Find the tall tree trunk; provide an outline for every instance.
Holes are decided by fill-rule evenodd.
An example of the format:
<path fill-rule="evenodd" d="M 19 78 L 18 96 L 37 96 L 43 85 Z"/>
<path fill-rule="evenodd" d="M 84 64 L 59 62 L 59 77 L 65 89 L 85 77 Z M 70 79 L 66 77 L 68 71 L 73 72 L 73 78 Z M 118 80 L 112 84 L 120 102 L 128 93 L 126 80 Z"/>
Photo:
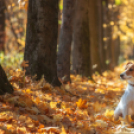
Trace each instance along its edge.
<path fill-rule="evenodd" d="M 92 72 L 98 71 L 97 72 L 101 73 L 101 66 L 100 59 L 99 46 L 99 42 L 98 27 L 98 20 L 99 22 L 97 15 L 97 0 L 89 0 L 89 26 L 90 42 L 90 50 L 91 60 Z"/>
<path fill-rule="evenodd" d="M 107 35 L 108 21 L 108 13 L 107 15 L 108 9 L 108 0 L 103 0 L 102 6 L 103 16 L 103 46 L 104 54 L 103 52 L 104 59 L 104 63 L 105 67 L 104 67 L 106 71 L 108 69 L 108 65 L 107 67 L 108 61 L 107 51 L 108 47 L 108 39 Z"/>
<path fill-rule="evenodd" d="M 58 77 L 62 78 L 65 77 L 65 82 L 66 82 L 70 81 L 70 57 L 71 51 L 72 35 L 73 24 L 74 10 L 75 0 L 64 0 L 63 3 L 63 15 L 61 28 L 60 37 L 60 41 L 58 50 L 57 67 Z"/>
<path fill-rule="evenodd" d="M 103 15 L 106 15 L 102 13 L 105 13 L 103 12 L 103 8 L 102 3 L 103 5 L 103 0 L 98 0 L 97 2 L 98 6 L 97 10 L 98 8 L 98 17 L 97 15 L 98 19 L 98 27 L 99 41 L 99 48 L 100 56 L 101 66 L 101 70 L 102 72 L 106 70 L 106 60 L 105 49 L 103 39 L 103 30 L 104 32 L 103 25 Z"/>
<path fill-rule="evenodd" d="M 108 0 L 108 30 L 107 28 L 108 32 L 108 40 L 107 55 L 109 63 L 108 68 L 108 69 L 113 70 L 115 66 L 115 60 L 114 49 L 113 34 L 113 30 L 114 20 L 113 16 L 114 18 L 113 12 L 113 8 L 114 0 Z"/>
<path fill-rule="evenodd" d="M 114 38 L 115 52 L 115 65 L 117 66 L 119 61 L 120 51 L 120 36 L 118 35 L 119 25 L 119 17 L 118 17 L 120 13 L 120 6 L 118 5 L 119 6 L 115 7 L 114 15 L 114 19 L 115 25 L 114 26 L 116 27 L 116 31 L 113 32 L 116 32 L 116 37 Z"/>
<path fill-rule="evenodd" d="M 13 93 L 13 88 L 11 84 L 10 84 L 8 80 L 5 72 L 1 66 L 0 64 L 0 95 L 2 95 L 6 93 L 11 93 L 9 94 Z"/>
<path fill-rule="evenodd" d="M 5 11 L 6 7 L 5 0 L 0 0 L 0 51 L 5 51 Z"/>
<path fill-rule="evenodd" d="M 56 0 L 29 0 L 28 15 L 27 31 L 26 36 L 26 43 L 24 59 L 25 61 L 29 61 L 29 67 L 26 68 L 26 74 L 28 75 L 32 75 L 32 76 L 37 74 L 37 79 L 40 79 L 43 74 L 46 80 L 47 81 L 51 83 L 55 86 L 56 85 L 60 85 L 60 83 L 58 80 L 57 73 L 56 60 L 57 54 L 56 56 L 57 46 L 58 24 L 58 1 Z"/>
<path fill-rule="evenodd" d="M 89 42 L 89 29 L 88 12 L 88 0 L 77 0 L 75 7 L 75 12 L 74 29 L 74 39 L 72 55 L 73 61 L 73 69 L 76 73 L 81 74 L 85 76 L 90 76 L 90 68 L 89 63 L 90 65 L 89 47 L 90 49 Z"/>

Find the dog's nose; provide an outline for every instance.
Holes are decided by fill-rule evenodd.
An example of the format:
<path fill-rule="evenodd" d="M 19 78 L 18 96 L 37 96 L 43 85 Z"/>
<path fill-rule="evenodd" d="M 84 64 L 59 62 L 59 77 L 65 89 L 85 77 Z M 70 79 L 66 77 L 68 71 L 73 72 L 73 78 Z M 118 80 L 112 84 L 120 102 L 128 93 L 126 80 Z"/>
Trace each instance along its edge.
<path fill-rule="evenodd" d="M 122 74 L 120 74 L 121 79 L 124 75 Z"/>

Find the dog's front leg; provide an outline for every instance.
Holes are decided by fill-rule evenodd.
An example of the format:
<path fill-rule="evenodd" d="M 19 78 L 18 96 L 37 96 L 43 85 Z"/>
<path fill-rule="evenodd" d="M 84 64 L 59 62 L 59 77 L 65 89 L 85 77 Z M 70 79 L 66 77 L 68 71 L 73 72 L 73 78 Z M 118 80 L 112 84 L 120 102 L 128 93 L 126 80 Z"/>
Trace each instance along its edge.
<path fill-rule="evenodd" d="M 122 112 L 124 120 L 125 119 L 126 119 L 128 115 L 128 108 L 126 104 L 123 108 Z"/>
<path fill-rule="evenodd" d="M 115 121 L 119 119 L 119 116 L 122 116 L 122 112 L 120 108 L 120 103 L 116 108 L 114 112 L 114 119 Z"/>

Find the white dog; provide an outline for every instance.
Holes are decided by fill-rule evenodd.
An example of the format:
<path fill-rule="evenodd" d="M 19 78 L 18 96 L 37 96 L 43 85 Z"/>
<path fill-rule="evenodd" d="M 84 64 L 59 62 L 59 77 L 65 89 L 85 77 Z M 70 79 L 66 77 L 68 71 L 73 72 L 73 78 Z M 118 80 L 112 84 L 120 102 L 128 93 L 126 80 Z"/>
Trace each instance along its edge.
<path fill-rule="evenodd" d="M 127 64 L 125 68 L 125 71 L 124 72 L 120 74 L 121 79 L 129 81 L 128 82 L 128 84 L 124 94 L 121 99 L 118 105 L 115 110 L 114 115 L 114 119 L 117 120 L 118 120 L 119 116 L 123 116 L 123 118 L 126 118 L 127 115 L 131 115 L 131 119 L 132 118 L 134 117 L 134 64 L 130 62 L 128 63 Z"/>

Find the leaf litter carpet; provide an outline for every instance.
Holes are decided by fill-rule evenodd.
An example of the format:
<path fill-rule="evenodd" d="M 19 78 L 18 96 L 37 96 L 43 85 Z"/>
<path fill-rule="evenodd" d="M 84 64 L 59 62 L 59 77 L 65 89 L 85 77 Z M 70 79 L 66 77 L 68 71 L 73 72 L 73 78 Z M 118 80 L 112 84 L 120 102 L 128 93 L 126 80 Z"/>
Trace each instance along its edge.
<path fill-rule="evenodd" d="M 42 78 L 39 82 L 33 81 L 28 77 L 24 77 L 24 72 L 19 69 L 10 71 L 6 70 L 10 74 L 9 80 L 12 84 L 15 90 L 13 95 L 6 94 L 0 97 L 0 134 L 112 134 L 116 133 L 121 134 L 130 133 L 134 133 L 133 127 L 121 118 L 117 121 L 114 121 L 113 116 L 115 107 L 116 107 L 122 95 L 127 84 L 125 81 L 121 81 L 119 77 L 120 73 L 123 72 L 125 63 L 115 68 L 113 72 L 104 72 L 102 76 L 93 74 L 94 82 L 88 79 L 77 75 L 75 76 L 73 75 L 71 76 L 72 82 L 71 84 L 62 85 L 61 87 L 53 87 Z M 131 118 L 129 122 L 133 122 Z"/>

